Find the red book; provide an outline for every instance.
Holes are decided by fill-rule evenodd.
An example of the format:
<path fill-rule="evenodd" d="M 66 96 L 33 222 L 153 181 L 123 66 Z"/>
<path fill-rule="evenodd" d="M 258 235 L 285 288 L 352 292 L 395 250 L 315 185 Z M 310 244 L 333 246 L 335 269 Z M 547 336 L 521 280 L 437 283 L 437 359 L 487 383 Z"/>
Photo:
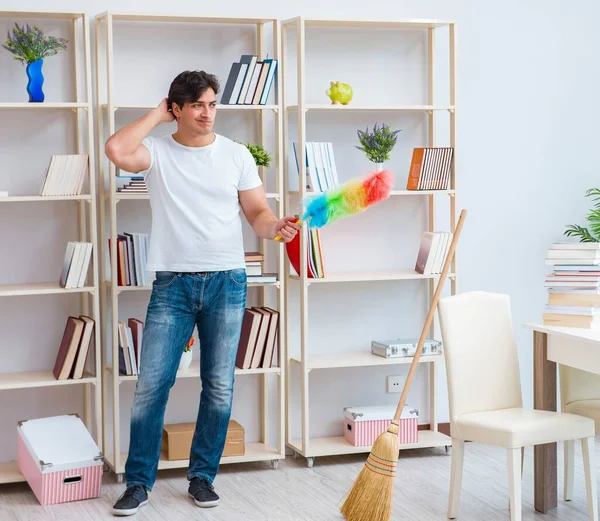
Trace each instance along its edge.
<path fill-rule="evenodd" d="M 285 244 L 286 248 L 287 255 L 289 260 L 297 274 L 300 275 L 300 236 L 300 232 L 289 242 Z M 315 278 L 315 276 L 312 272 L 309 260 L 307 259 L 307 278 Z M 307 257 L 308 255 L 308 247 L 307 249 Z"/>

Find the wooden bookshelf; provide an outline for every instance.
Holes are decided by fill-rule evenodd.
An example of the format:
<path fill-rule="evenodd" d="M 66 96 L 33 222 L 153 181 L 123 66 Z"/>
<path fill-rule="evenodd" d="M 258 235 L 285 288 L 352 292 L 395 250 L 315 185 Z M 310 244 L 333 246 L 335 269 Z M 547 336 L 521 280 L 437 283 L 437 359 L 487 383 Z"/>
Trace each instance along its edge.
<path fill-rule="evenodd" d="M 370 282 L 383 281 L 406 280 L 428 280 L 438 278 L 440 274 L 421 274 L 413 270 L 407 269 L 401 269 L 392 271 L 375 271 L 355 272 L 326 274 L 324 278 L 305 278 L 304 283 L 309 285 L 312 284 L 320 284 L 349 282 Z M 300 280 L 304 278 L 296 274 L 290 274 L 289 278 L 293 280 Z M 452 279 L 456 276 L 452 273 L 447 276 Z"/>
<path fill-rule="evenodd" d="M 372 445 L 364 446 L 355 446 L 346 441 L 343 436 L 336 436 L 332 437 L 310 438 L 310 449 L 304 449 L 302 445 L 302 439 L 297 439 L 291 440 L 287 445 L 298 454 L 307 458 L 308 466 L 312 468 L 315 457 L 352 454 L 369 453 L 372 449 Z M 418 440 L 416 443 L 400 444 L 398 449 L 403 450 L 420 448 L 447 447 L 451 446 L 451 438 L 438 431 L 424 430 L 418 430 Z"/>
<path fill-rule="evenodd" d="M 292 131 L 288 127 L 289 118 L 294 117 L 294 138 L 298 150 L 304 150 L 308 131 L 308 119 L 314 113 L 319 113 L 319 125 L 327 125 L 326 116 L 330 115 L 338 130 L 344 120 L 340 113 L 351 113 L 355 125 L 357 117 L 370 116 L 381 119 L 381 114 L 405 113 L 425 118 L 427 124 L 426 141 L 422 146 L 435 147 L 434 128 L 438 115 L 445 115 L 449 122 L 450 146 L 455 147 L 456 140 L 455 123 L 456 102 L 455 97 L 455 83 L 454 22 L 439 20 L 354 20 L 295 17 L 282 22 L 283 62 L 284 78 L 291 71 L 294 85 L 288 87 L 288 82 L 284 79 L 284 121 L 285 143 Z M 427 97 L 422 104 L 402 104 L 402 99 L 396 104 L 367 104 L 354 101 L 347 105 L 308 102 L 306 84 L 317 80 L 307 77 L 306 66 L 307 39 L 314 38 L 321 44 L 329 29 L 342 29 L 356 32 L 357 39 L 362 37 L 361 30 L 395 29 L 400 35 L 403 29 L 421 30 L 427 45 L 423 67 L 427 74 Z M 299 324 L 299 352 L 288 358 L 288 373 L 292 365 L 299 370 L 298 386 L 293 387 L 289 378 L 287 388 L 288 404 L 298 400 L 300 404 L 300 414 L 292 414 L 288 405 L 287 432 L 287 445 L 295 454 L 305 456 L 309 467 L 313 465 L 314 457 L 342 454 L 369 452 L 372 447 L 354 447 L 339 436 L 322 438 L 312 436 L 310 425 L 311 410 L 318 407 L 317 402 L 309 398 L 310 376 L 314 370 L 327 369 L 361 368 L 411 364 L 412 358 L 385 359 L 366 352 L 344 352 L 341 348 L 334 354 L 316 354 L 310 339 L 309 329 L 310 287 L 329 288 L 329 284 L 377 284 L 383 281 L 389 282 L 394 292 L 401 292 L 403 282 L 422 281 L 430 303 L 440 275 L 421 275 L 411 267 L 382 271 L 368 271 L 353 273 L 326 272 L 324 278 L 308 278 L 307 241 L 303 235 L 300 241 L 300 274 L 293 273 L 290 265 L 286 266 L 286 277 L 299 293 L 299 308 L 297 317 L 288 316 L 288 328 L 293 320 Z M 418 191 L 393 189 L 386 205 L 402 204 L 404 197 L 425 196 L 428 207 L 425 231 L 434 231 L 435 221 L 436 197 L 448 197 L 450 231 L 453 232 L 457 219 L 455 206 L 456 194 L 455 167 L 453 162 L 450 182 L 447 190 L 428 190 Z M 429 430 L 419 430 L 419 442 L 401 448 L 451 446 L 451 439 L 437 430 L 435 396 L 436 367 L 443 358 L 438 356 L 421 356 L 420 362 L 429 365 Z M 450 92 L 448 103 L 436 103 L 434 81 L 435 36 L 437 28 L 444 28 L 449 36 L 449 69 L 448 84 Z M 289 213 L 297 213 L 298 202 L 312 193 L 306 190 L 306 162 L 300 160 L 298 174 L 295 165 L 286 177 L 286 181 L 299 174 L 298 189 L 290 190 L 286 187 L 286 202 Z M 457 268 L 455 259 L 448 276 L 452 294 L 456 294 Z M 288 38 L 295 43 L 294 59 L 288 59 Z M 294 434 L 294 420 L 298 420 L 299 415 L 300 436 Z M 427 335 L 435 339 L 436 321 Z M 322 76 L 318 81 L 328 83 L 331 78 Z M 397 85 L 388 85 L 390 89 L 401 92 Z M 310 49 L 314 52 L 316 43 L 312 40 Z M 394 235 L 394 240 L 402 241 L 401 237 Z M 340 431 L 344 425 L 340 415 Z M 382 81 L 378 88 L 386 88 Z M 335 74 L 340 78 L 339 67 Z M 419 332 L 423 324 L 417 324 Z"/>
<path fill-rule="evenodd" d="M 11 373 L 0 373 L 0 390 L 8 390 L 34 388 L 47 387 L 53 387 L 69 385 L 82 385 L 89 384 L 98 385 L 98 379 L 93 375 L 89 373 L 84 374 L 84 377 L 80 379 L 73 379 L 57 380 L 51 370 L 46 371 L 29 372 Z"/>
<path fill-rule="evenodd" d="M 217 106 L 218 110 L 245 111 L 267 111 L 269 110 L 276 111 L 280 110 L 278 105 L 241 105 L 218 104 Z M 155 108 L 155 105 L 112 105 L 112 110 L 115 111 L 121 110 L 136 111 L 147 111 Z M 109 105 L 103 104 L 101 109 L 107 110 Z"/>
<path fill-rule="evenodd" d="M 308 370 L 356 367 L 383 366 L 411 364 L 414 357 L 402 357 L 389 359 L 374 355 L 369 352 L 343 352 L 341 353 L 322 355 L 311 355 L 306 363 Z M 443 355 L 422 355 L 419 360 L 419 363 L 440 363 L 443 359 Z M 303 363 L 301 359 L 297 357 L 290 357 L 290 362 L 299 364 Z"/>
<path fill-rule="evenodd" d="M 116 114 L 120 119 L 129 121 L 156 107 L 160 99 L 141 99 L 139 103 L 122 103 L 114 90 L 120 79 L 116 76 L 114 64 L 119 55 L 114 43 L 114 31 L 120 22 L 127 22 L 127 26 L 155 24 L 159 28 L 172 23 L 197 25 L 199 31 L 208 24 L 220 28 L 226 26 L 231 30 L 252 28 L 255 32 L 255 48 L 246 50 L 246 54 L 268 55 L 279 60 L 280 52 L 280 25 L 276 18 L 239 18 L 106 12 L 96 17 L 97 57 L 98 75 L 96 107 L 99 164 L 100 218 L 104 262 L 109 260 L 107 248 L 110 241 L 116 241 L 119 213 L 129 201 L 149 200 L 148 194 L 125 194 L 116 191 L 115 166 L 104 155 L 104 141 L 116 131 Z M 106 460 L 121 481 L 127 454 L 121 450 L 120 441 L 122 425 L 120 415 L 122 384 L 136 381 L 138 377 L 121 375 L 113 361 L 118 361 L 118 328 L 120 300 L 138 292 L 149 292 L 152 288 L 151 283 L 141 287 L 118 285 L 116 255 L 111 255 L 109 264 L 105 264 L 102 271 L 110 278 L 103 283 L 102 308 L 105 319 L 104 338 L 104 394 L 105 436 L 109 439 L 109 429 L 112 429 L 111 443 L 105 452 L 110 455 Z M 261 439 L 255 443 L 246 442 L 247 454 L 240 458 L 224 458 L 223 463 L 250 461 L 277 461 L 285 456 L 285 394 L 286 364 L 281 368 L 243 370 L 235 369 L 236 376 L 251 376 L 261 388 Z M 280 62 L 268 105 L 216 105 L 221 119 L 240 111 L 255 119 L 249 131 L 257 128 L 258 142 L 264 145 L 269 135 L 274 137 L 274 149 L 270 150 L 273 161 L 269 176 L 274 170 L 276 190 L 267 192 L 267 197 L 276 207 L 275 214 L 283 218 L 283 210 L 282 107 Z M 280 351 L 277 357 L 279 361 L 285 360 L 285 312 L 283 294 L 285 282 L 283 275 L 284 245 L 277 245 L 275 258 L 268 257 L 277 267 L 268 271 L 278 273 L 278 281 L 274 283 L 248 283 L 248 297 L 257 296 L 260 306 L 271 295 L 280 313 Z M 178 372 L 177 380 L 200 377 L 199 364 L 194 361 L 188 370 Z M 270 404 L 267 388 L 271 378 L 276 378 L 279 395 L 276 406 Z M 278 440 L 267 440 L 269 420 L 272 416 L 277 419 Z M 188 461 L 174 462 L 160 460 L 159 469 L 184 467 Z M 225 49 L 221 59 L 234 62 L 240 57 L 227 54 Z M 267 260 L 267 241 L 260 241 L 259 248 Z M 258 169 L 266 189 L 266 170 L 262 167 Z M 193 396 L 191 404 L 197 409 L 197 397 Z M 221 88 L 225 86 L 226 78 L 220 76 Z M 267 125 L 271 120 L 275 123 L 272 129 Z M 197 63 L 191 63 L 189 68 L 197 68 Z"/>
<path fill-rule="evenodd" d="M 274 469 L 277 468 L 280 460 L 285 458 L 278 448 L 261 442 L 251 442 L 245 444 L 245 454 L 238 456 L 225 456 L 221 458 L 220 465 L 266 461 L 270 461 Z M 177 460 L 168 460 L 162 452 L 158 466 L 158 470 L 163 470 L 185 468 L 189 467 L 189 459 Z M 112 454 L 108 455 L 105 459 L 108 464 L 116 474 L 120 474 L 124 473 L 124 463 L 127 457 L 127 453 L 122 453 L 119 458 L 120 466 L 116 465 Z"/>
<path fill-rule="evenodd" d="M 89 155 L 89 169 L 81 195 L 65 196 L 41 196 L 34 194 L 0 197 L 0 204 L 41 203 L 68 204 L 73 212 L 73 220 L 78 222 L 77 235 L 69 240 L 92 242 L 92 253 L 85 287 L 69 289 L 59 287 L 60 266 L 56 266 L 56 280 L 45 282 L 24 282 L 0 285 L 0 297 L 11 297 L 44 298 L 49 302 L 48 295 L 78 295 L 80 304 L 78 313 L 90 316 L 95 322 L 93 340 L 94 348 L 89 350 L 84 377 L 80 379 L 57 380 L 51 368 L 41 371 L 6 372 L 0 365 L 0 391 L 16 391 L 28 389 L 38 389 L 49 394 L 54 388 L 68 386 L 73 387 L 73 395 L 82 393 L 84 408 L 84 422 L 100 449 L 103 450 L 101 364 L 99 284 L 99 264 L 97 228 L 97 205 L 93 114 L 91 110 L 92 94 L 90 57 L 91 52 L 88 14 L 83 13 L 42 10 L 1 10 L 0 18 L 9 19 L 23 25 L 27 22 L 36 24 L 38 20 L 62 20 L 67 22 L 68 33 L 64 35 L 69 41 L 68 53 L 73 57 L 73 80 L 69 86 L 71 101 L 57 102 L 47 99 L 40 103 L 0 101 L 0 112 L 6 111 L 8 118 L 17 118 L 19 112 L 48 111 L 66 111 L 75 113 L 75 117 L 63 118 L 74 126 L 74 131 L 66 135 L 73 135 L 73 143 L 68 143 L 66 148 L 73 148 L 72 153 Z M 0 462 L 0 484 L 24 481 L 15 461 Z M 53 357 L 57 353 L 61 338 L 52 334 L 44 344 L 38 346 L 39 350 L 51 350 Z M 31 149 L 33 154 L 39 153 L 38 143 L 33 139 Z M 23 341 L 27 343 L 27 331 L 23 331 Z M 9 351 L 4 351 L 3 356 L 8 356 Z M 63 413 L 74 412 L 70 408 Z M 43 229 L 44 221 L 38 224 Z M 68 313 L 63 316 L 66 322 Z M 62 334 L 63 323 L 59 329 Z"/>
<path fill-rule="evenodd" d="M 306 104 L 302 106 L 304 111 L 346 112 L 362 112 L 366 111 L 373 112 L 419 112 L 442 111 L 453 111 L 455 106 L 413 105 L 392 105 L 388 106 L 384 105 L 380 106 L 376 105 L 360 105 L 352 104 L 346 105 Z M 298 111 L 298 105 L 290 105 L 285 108 L 290 112 Z"/>
<path fill-rule="evenodd" d="M 89 109 L 90 105 L 87 103 L 65 102 L 44 102 L 42 103 L 22 103 L 18 102 L 8 103 L 10 102 L 0 103 L 0 110 L 26 110 L 30 111 L 43 110 L 68 110 Z"/>
<path fill-rule="evenodd" d="M 82 194 L 84 195 L 62 196 L 16 196 L 0 197 L 0 203 L 21 202 L 50 202 L 73 201 L 84 201 L 91 202 L 91 196 L 88 194 Z"/>

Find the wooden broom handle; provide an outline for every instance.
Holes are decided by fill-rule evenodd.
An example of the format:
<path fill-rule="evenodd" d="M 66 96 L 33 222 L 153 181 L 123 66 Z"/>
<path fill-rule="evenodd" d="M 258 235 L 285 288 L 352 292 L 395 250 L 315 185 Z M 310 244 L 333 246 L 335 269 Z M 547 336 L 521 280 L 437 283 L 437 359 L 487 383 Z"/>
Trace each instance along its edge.
<path fill-rule="evenodd" d="M 398 404 L 394 418 L 394 422 L 398 423 L 400 419 L 407 397 L 413 377 L 416 371 L 417 365 L 419 361 L 424 343 L 434 315 L 446 277 L 453 259 L 457 243 L 459 238 L 466 214 L 466 210 L 462 209 L 461 213 L 453 235 L 448 254 L 444 263 L 440 277 L 421 333 L 413 360 L 410 367 L 403 391 Z"/>

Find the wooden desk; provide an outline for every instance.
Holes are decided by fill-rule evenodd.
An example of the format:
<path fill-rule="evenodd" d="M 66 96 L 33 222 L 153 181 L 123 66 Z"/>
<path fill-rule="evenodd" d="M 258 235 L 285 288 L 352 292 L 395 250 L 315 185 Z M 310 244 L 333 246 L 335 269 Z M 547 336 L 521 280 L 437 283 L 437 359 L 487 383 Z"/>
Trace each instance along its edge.
<path fill-rule="evenodd" d="M 594 373 L 600 374 L 600 331 L 577 328 L 555 327 L 528 323 L 523 326 L 533 331 L 533 363 L 534 409 L 557 411 L 557 363 Z M 553 443 L 534 447 L 534 506 L 537 511 L 544 513 L 557 506 L 557 443 Z"/>

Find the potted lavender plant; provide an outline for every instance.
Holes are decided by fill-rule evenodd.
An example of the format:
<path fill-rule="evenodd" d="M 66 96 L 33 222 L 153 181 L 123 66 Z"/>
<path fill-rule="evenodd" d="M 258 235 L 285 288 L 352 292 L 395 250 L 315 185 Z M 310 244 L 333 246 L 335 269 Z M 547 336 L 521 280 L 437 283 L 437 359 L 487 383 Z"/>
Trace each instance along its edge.
<path fill-rule="evenodd" d="M 26 64 L 26 71 L 28 79 L 27 90 L 29 97 L 29 102 L 43 102 L 45 97 L 42 88 L 44 80 L 42 72 L 42 67 L 44 58 L 58 54 L 58 52 L 66 50 L 67 46 L 68 40 L 59 37 L 45 36 L 39 27 L 35 26 L 31 27 L 27 24 L 21 28 L 16 22 L 12 34 L 9 31 L 7 40 L 2 46 L 14 55 L 14 59 Z"/>
<path fill-rule="evenodd" d="M 367 127 L 365 131 L 357 130 L 360 146 L 355 147 L 364 152 L 368 160 L 376 164 L 377 171 L 383 170 L 383 163 L 390 159 L 390 153 L 397 141 L 397 134 L 402 130 L 391 130 L 390 126 L 384 123 L 381 127 L 376 122 L 371 133 Z"/>

